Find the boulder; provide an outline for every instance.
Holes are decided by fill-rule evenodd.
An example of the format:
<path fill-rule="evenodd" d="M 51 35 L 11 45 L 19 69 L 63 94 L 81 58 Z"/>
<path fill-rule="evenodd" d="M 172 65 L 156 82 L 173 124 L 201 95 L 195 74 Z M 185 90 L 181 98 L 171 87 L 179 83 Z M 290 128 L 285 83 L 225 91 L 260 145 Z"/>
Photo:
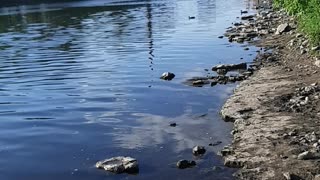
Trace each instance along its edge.
<path fill-rule="evenodd" d="M 275 34 L 279 35 L 280 34 L 285 33 L 283 32 L 288 32 L 292 29 L 291 28 L 288 23 L 284 23 L 284 24 L 279 25 Z"/>
<path fill-rule="evenodd" d="M 165 72 L 161 75 L 160 79 L 168 80 L 172 80 L 175 76 L 175 74 L 170 72 Z"/>
<path fill-rule="evenodd" d="M 176 165 L 178 165 L 176 166 L 180 169 L 184 169 L 192 167 L 196 165 L 196 162 L 194 161 L 183 160 L 179 160 Z"/>
<path fill-rule="evenodd" d="M 101 160 L 103 161 L 98 161 L 95 166 L 99 169 L 103 169 L 110 172 L 117 173 L 138 173 L 139 171 L 138 161 L 135 159 L 130 157 L 118 156 L 119 157 L 114 157 L 109 159 Z"/>

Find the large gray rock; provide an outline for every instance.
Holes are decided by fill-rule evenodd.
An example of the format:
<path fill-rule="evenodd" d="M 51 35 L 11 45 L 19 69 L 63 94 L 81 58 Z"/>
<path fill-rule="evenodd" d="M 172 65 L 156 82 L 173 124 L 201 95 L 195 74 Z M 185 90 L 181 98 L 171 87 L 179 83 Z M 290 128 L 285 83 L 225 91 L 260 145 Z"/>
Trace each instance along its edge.
<path fill-rule="evenodd" d="M 96 163 L 96 168 L 103 169 L 110 172 L 117 173 L 138 173 L 139 171 L 138 161 L 135 159 L 130 157 L 118 156 L 120 157 L 115 157 L 108 159 L 103 160 Z"/>
<path fill-rule="evenodd" d="M 281 34 L 285 32 L 287 32 L 291 30 L 291 28 L 288 23 L 284 23 L 284 24 L 279 25 L 275 34 L 277 34 L 277 35 Z"/>
<path fill-rule="evenodd" d="M 160 78 L 166 80 L 172 80 L 175 76 L 175 74 L 170 72 L 164 72 L 161 76 Z"/>

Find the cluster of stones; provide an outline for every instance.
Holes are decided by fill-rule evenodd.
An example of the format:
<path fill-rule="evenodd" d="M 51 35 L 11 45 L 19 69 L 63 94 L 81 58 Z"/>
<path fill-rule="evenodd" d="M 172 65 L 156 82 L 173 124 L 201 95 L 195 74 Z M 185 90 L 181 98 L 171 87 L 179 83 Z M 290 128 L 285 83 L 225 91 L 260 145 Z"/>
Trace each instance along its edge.
<path fill-rule="evenodd" d="M 194 77 L 190 79 L 188 79 L 186 83 L 192 86 L 201 87 L 207 84 L 211 84 L 211 86 L 214 86 L 218 84 L 222 84 L 233 83 L 238 81 L 242 81 L 246 79 L 253 74 L 253 73 L 257 68 L 258 67 L 254 64 L 250 65 L 248 69 L 246 63 L 241 63 L 239 64 L 222 64 L 212 67 L 212 71 L 216 72 L 218 74 L 215 76 L 199 77 Z M 237 74 L 233 74 L 227 75 L 228 72 L 238 72 Z"/>
<path fill-rule="evenodd" d="M 289 41 L 288 45 L 291 49 L 298 50 L 300 50 L 300 53 L 303 54 L 310 52 L 319 52 L 320 50 L 320 46 L 318 45 L 312 45 L 308 39 L 308 38 L 303 35 L 299 33 L 298 33 Z"/>
<path fill-rule="evenodd" d="M 310 101 L 319 99 L 320 93 L 320 86 L 319 86 L 315 83 L 309 86 L 298 88 L 294 94 L 291 98 L 289 98 L 288 102 L 284 103 L 282 108 L 286 110 L 287 110 L 295 112 L 300 112 L 303 107 L 307 106 Z"/>
<path fill-rule="evenodd" d="M 246 41 L 251 41 L 258 37 L 262 37 L 271 34 L 275 34 L 277 35 L 285 33 L 289 33 L 291 30 L 296 28 L 296 24 L 292 23 L 282 23 L 285 17 L 287 18 L 287 22 L 293 20 L 286 16 L 286 13 L 283 11 L 279 11 L 275 12 L 272 10 L 262 10 L 255 15 L 242 16 L 241 18 L 242 22 L 233 23 L 234 27 L 231 27 L 226 31 L 225 36 L 227 36 L 230 42 L 235 42 L 242 43 Z M 279 24 L 278 28 L 269 28 L 271 27 L 275 27 Z"/>

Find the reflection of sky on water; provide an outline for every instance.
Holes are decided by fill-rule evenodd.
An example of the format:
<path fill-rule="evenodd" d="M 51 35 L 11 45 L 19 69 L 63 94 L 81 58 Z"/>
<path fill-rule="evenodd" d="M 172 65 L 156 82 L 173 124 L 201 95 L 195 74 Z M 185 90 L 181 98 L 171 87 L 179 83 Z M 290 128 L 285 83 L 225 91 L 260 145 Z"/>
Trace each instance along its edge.
<path fill-rule="evenodd" d="M 213 118 L 216 118 L 216 113 L 210 113 L 210 109 L 208 114 L 204 113 L 204 114 L 195 115 L 188 112 L 178 117 L 170 118 L 149 114 L 132 114 L 137 118 L 136 122 L 138 126 L 133 128 L 129 127 L 116 127 L 117 133 L 112 135 L 115 137 L 113 138 L 117 145 L 123 148 L 132 149 L 137 149 L 145 147 L 158 147 L 168 142 L 174 142 L 171 150 L 178 153 L 191 148 L 196 145 L 203 145 L 207 146 L 210 142 L 214 142 L 219 140 L 225 139 L 225 135 L 229 132 L 229 127 L 232 125 L 227 125 L 223 122 Z M 169 124 L 175 121 L 178 125 L 175 127 L 170 127 Z"/>

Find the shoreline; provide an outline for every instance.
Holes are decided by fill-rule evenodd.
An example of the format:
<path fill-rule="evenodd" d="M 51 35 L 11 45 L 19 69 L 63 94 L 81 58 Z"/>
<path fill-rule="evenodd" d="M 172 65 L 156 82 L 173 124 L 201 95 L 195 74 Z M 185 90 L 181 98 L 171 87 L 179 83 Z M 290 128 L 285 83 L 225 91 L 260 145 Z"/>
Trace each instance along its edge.
<path fill-rule="evenodd" d="M 289 16 L 283 11 L 275 11 L 271 9 L 268 11 L 262 11 L 250 18 L 248 22 L 246 18 L 241 18 L 243 23 L 236 24 L 226 35 L 230 41 L 242 42 L 247 40 L 252 44 L 265 49 L 265 53 L 260 51 L 254 63 L 257 68 L 252 75 L 240 83 L 232 95 L 222 107 L 221 114 L 225 120 L 234 122 L 233 135 L 233 141 L 231 145 L 224 148 L 221 152 L 227 167 L 240 168 L 235 176 L 239 179 L 320 179 L 320 162 L 317 162 L 320 158 L 320 130 L 319 126 L 320 120 L 320 102 L 319 69 L 320 63 L 312 54 L 307 38 L 298 32 L 295 19 Z M 250 40 L 250 32 L 246 32 L 249 28 L 254 29 L 259 36 L 259 40 Z M 291 28 L 285 27 L 279 32 L 280 24 Z"/>

